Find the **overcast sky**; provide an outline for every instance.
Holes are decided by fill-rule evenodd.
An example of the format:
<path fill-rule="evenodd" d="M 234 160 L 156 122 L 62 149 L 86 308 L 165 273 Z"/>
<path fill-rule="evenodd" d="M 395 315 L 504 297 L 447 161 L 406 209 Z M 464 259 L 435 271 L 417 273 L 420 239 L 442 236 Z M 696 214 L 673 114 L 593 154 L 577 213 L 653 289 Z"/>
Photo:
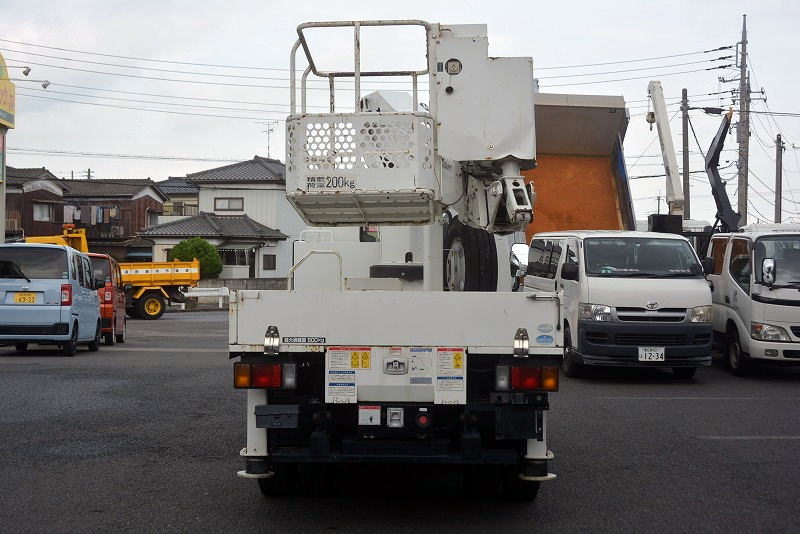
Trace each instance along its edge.
<path fill-rule="evenodd" d="M 307 20 L 422 19 L 436 23 L 488 23 L 490 54 L 498 56 L 532 56 L 542 92 L 624 95 L 632 116 L 624 144 L 630 176 L 663 174 L 656 135 L 645 122 L 648 79 L 661 79 L 667 97 L 679 96 L 682 86 L 693 96 L 733 89 L 737 84 L 719 84 L 717 76 L 735 77 L 737 72 L 716 70 L 669 75 L 664 74 L 728 64 L 731 60 L 708 62 L 730 51 L 582 68 L 547 69 L 553 67 L 628 60 L 697 52 L 736 43 L 740 37 L 742 13 L 748 13 L 749 46 L 754 89 L 764 86 L 772 112 L 800 112 L 798 101 L 800 43 L 795 37 L 800 19 L 800 3 L 787 1 L 641 2 L 505 2 L 435 1 L 371 2 L 198 1 L 66 1 L 2 0 L 1 50 L 9 65 L 31 65 L 30 80 L 50 80 L 51 86 L 43 91 L 37 81 L 18 82 L 17 128 L 7 136 L 10 149 L 41 149 L 50 153 L 8 153 L 8 164 L 19 167 L 46 167 L 60 177 L 81 176 L 91 167 L 93 177 L 162 179 L 218 166 L 225 162 L 55 156 L 52 151 L 183 157 L 198 159 L 241 160 L 268 153 L 265 121 L 281 121 L 288 112 L 288 59 L 297 24 Z M 800 216 L 800 154 L 790 144 L 800 145 L 800 118 L 753 115 L 750 168 L 764 184 L 751 177 L 751 218 L 773 218 L 775 134 L 780 132 L 788 142 L 784 158 L 784 218 Z M 374 65 L 419 64 L 421 51 L 412 35 L 398 34 L 384 43 L 371 39 L 365 46 L 365 59 Z M 657 210 L 656 196 L 665 192 L 664 178 L 646 178 L 631 181 L 638 219 Z M 714 208 L 704 173 L 692 175 L 693 218 L 713 220 Z M 691 112 L 704 151 L 719 125 L 719 117 Z M 253 68 L 231 68 L 142 61 L 30 46 L 39 45 L 119 56 Z M 277 122 L 271 135 L 271 156 L 283 159 L 283 122 Z M 338 40 L 316 39 L 321 59 L 336 62 Z M 702 160 L 692 137 L 690 146 L 692 171 L 702 171 Z M 326 104 L 327 92 L 312 90 L 309 104 Z M 717 96 L 696 96 L 693 105 L 718 105 Z M 681 148 L 680 120 L 671 122 L 676 150 Z M 65 69 L 55 66 L 145 77 L 116 76 Z M 353 95 L 343 90 L 336 98 L 348 104 Z M 735 150 L 723 153 L 722 164 L 736 158 Z M 147 70 L 142 67 L 197 73 L 193 74 Z M 753 110 L 765 111 L 763 102 L 753 102 Z M 730 135 L 725 146 L 735 148 L 735 135 Z M 722 177 L 732 176 L 736 169 L 725 169 Z M 12 76 L 20 76 L 20 69 L 11 69 Z"/>

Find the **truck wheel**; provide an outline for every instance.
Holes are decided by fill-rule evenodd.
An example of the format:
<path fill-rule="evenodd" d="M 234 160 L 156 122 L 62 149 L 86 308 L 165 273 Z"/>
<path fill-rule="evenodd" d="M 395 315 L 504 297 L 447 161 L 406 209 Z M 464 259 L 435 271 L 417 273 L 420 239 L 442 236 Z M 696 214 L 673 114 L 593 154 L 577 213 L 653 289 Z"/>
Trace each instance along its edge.
<path fill-rule="evenodd" d="M 690 379 L 694 377 L 696 373 L 697 369 L 696 367 L 678 367 L 673 369 L 673 374 L 674 378 L 679 379 Z"/>
<path fill-rule="evenodd" d="M 102 336 L 102 330 L 100 321 L 98 321 L 96 329 L 95 337 L 88 343 L 88 350 L 92 352 L 98 351 L 100 347 L 100 343 Z"/>
<path fill-rule="evenodd" d="M 69 357 L 74 356 L 77 350 L 78 338 L 78 326 L 76 322 L 73 327 L 73 332 L 70 340 L 62 344 L 62 351 L 63 355 Z"/>
<path fill-rule="evenodd" d="M 28 343 L 15 343 L 14 346 L 17 352 L 26 352 L 28 347 Z"/>
<path fill-rule="evenodd" d="M 516 466 L 509 469 L 504 473 L 503 480 L 503 492 L 507 499 L 518 501 L 529 502 L 535 500 L 540 487 L 540 482 L 524 480 L 519 478 L 519 470 Z"/>
<path fill-rule="evenodd" d="M 114 345 L 115 341 L 115 329 L 116 319 L 112 317 L 112 332 L 103 335 L 105 345 Z"/>
<path fill-rule="evenodd" d="M 149 320 L 154 320 L 160 318 L 164 313 L 166 304 L 162 295 L 154 292 L 150 292 L 139 298 L 136 304 L 136 312 L 138 317 Z"/>
<path fill-rule="evenodd" d="M 564 354 L 562 360 L 561 369 L 565 376 L 572 378 L 580 377 L 584 369 L 582 365 L 574 361 L 572 356 L 571 333 L 570 328 L 565 326 L 564 335 Z"/>
<path fill-rule="evenodd" d="M 262 478 L 258 479 L 259 489 L 264 497 L 280 497 L 289 495 L 294 489 L 297 478 L 297 466 L 292 464 L 284 464 L 280 463 L 273 466 L 273 476 L 269 478 Z"/>
<path fill-rule="evenodd" d="M 727 351 L 727 362 L 731 372 L 737 376 L 745 376 L 749 370 L 749 361 L 742 350 L 738 332 L 735 328 L 731 328 L 728 332 L 726 345 Z"/>
<path fill-rule="evenodd" d="M 444 275 L 445 289 L 452 291 L 497 291 L 497 257 L 496 246 L 493 235 L 485 231 L 470 227 L 459 222 L 457 218 L 450 223 L 445 239 L 444 246 L 445 250 Z"/>
<path fill-rule="evenodd" d="M 115 339 L 117 343 L 124 344 L 126 340 L 127 322 L 127 318 L 123 318 L 123 329 L 121 333 L 116 333 L 115 335 Z"/>

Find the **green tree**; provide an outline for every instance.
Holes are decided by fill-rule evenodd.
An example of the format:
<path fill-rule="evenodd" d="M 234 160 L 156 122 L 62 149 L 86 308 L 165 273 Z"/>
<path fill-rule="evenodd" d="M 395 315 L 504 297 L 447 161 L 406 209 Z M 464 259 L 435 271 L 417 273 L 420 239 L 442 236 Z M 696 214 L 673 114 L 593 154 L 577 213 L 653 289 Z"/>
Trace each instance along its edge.
<path fill-rule="evenodd" d="M 172 250 L 172 256 L 174 260 L 186 261 L 190 261 L 197 257 L 200 264 L 200 272 L 201 278 L 217 278 L 222 270 L 222 261 L 216 247 L 207 241 L 199 237 L 195 237 L 179 242 Z"/>

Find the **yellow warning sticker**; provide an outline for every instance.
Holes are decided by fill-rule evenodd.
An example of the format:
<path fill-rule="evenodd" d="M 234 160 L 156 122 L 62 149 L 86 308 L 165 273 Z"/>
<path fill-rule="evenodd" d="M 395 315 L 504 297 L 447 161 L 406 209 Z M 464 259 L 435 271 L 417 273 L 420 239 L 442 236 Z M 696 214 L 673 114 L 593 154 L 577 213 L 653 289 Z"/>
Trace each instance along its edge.
<path fill-rule="evenodd" d="M 351 352 L 351 368 L 359 368 L 360 364 L 360 356 L 361 352 L 356 351 L 352 351 L 354 352 Z"/>
<path fill-rule="evenodd" d="M 453 365 L 455 369 L 463 369 L 463 353 L 461 352 L 455 352 L 454 354 Z"/>
<path fill-rule="evenodd" d="M 369 369 L 370 367 L 370 352 L 366 351 L 365 352 L 361 352 L 360 357 L 360 365 L 362 369 Z"/>

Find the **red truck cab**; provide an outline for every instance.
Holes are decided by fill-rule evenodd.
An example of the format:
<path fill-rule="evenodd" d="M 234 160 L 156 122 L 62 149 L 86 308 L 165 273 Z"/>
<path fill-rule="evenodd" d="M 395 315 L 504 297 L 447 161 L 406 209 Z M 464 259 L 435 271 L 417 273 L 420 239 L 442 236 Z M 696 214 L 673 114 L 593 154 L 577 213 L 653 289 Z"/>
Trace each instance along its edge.
<path fill-rule="evenodd" d="M 121 273 L 118 263 L 111 257 L 105 254 L 87 253 L 91 260 L 94 278 L 105 281 L 105 287 L 98 289 L 100 304 L 100 312 L 102 332 L 106 346 L 116 343 L 124 343 L 126 335 L 126 297 L 124 285 L 122 281 Z"/>

